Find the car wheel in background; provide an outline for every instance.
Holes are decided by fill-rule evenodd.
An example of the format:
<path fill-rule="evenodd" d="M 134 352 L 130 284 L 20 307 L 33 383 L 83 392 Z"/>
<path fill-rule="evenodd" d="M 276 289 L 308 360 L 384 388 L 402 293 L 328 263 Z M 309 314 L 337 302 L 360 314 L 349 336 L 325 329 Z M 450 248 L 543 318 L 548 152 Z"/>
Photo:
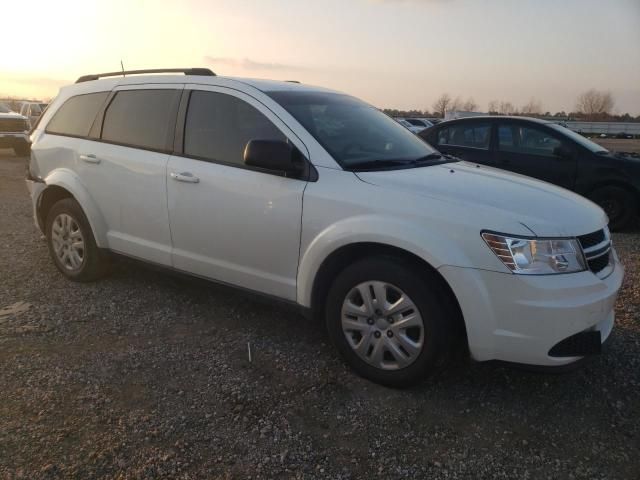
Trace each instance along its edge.
<path fill-rule="evenodd" d="M 88 221 L 79 204 L 73 198 L 64 198 L 53 205 L 47 216 L 45 233 L 51 257 L 59 270 L 68 278 L 74 281 L 92 281 L 107 273 L 109 265 L 109 258 L 107 253 L 97 247 L 93 234 Z"/>
<path fill-rule="evenodd" d="M 345 268 L 336 278 L 329 292 L 325 311 L 327 327 L 332 341 L 348 364 L 361 376 L 384 385 L 398 387 L 408 386 L 422 380 L 449 352 L 453 336 L 453 330 L 445 298 L 437 280 L 399 258 L 376 257 L 361 260 Z"/>
<path fill-rule="evenodd" d="M 609 225 L 612 230 L 620 230 L 629 225 L 637 211 L 636 199 L 632 193 L 625 189 L 617 186 L 606 186 L 599 188 L 590 194 L 589 198 L 601 207 L 605 212 L 609 218 Z"/>

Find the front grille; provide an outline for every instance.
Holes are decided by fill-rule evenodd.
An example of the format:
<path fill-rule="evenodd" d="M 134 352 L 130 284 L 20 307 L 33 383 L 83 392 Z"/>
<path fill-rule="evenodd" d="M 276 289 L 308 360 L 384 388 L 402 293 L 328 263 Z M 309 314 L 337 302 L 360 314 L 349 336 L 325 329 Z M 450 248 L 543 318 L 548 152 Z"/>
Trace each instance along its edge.
<path fill-rule="evenodd" d="M 586 249 L 597 245 L 601 243 L 606 240 L 606 236 L 604 230 L 600 230 L 595 232 L 578 237 L 578 239 L 582 245 L 583 249 Z"/>
<path fill-rule="evenodd" d="M 592 272 L 597 273 L 603 270 L 609 265 L 611 252 L 611 242 L 607 231 L 603 230 L 601 230 L 578 237 L 587 261 L 589 268 Z"/>
<path fill-rule="evenodd" d="M 26 121 L 22 119 L 0 119 L 0 132 L 22 132 L 28 130 Z"/>

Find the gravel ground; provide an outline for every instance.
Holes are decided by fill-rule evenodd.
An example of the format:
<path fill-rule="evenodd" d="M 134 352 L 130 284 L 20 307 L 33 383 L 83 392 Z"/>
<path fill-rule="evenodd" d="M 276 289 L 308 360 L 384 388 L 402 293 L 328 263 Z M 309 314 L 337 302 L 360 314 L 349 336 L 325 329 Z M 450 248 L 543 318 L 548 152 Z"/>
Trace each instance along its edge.
<path fill-rule="evenodd" d="M 574 372 L 560 375 L 535 374 L 492 364 L 475 364 L 462 359 L 442 373 L 407 391 L 387 389 L 356 377 L 336 358 L 322 327 L 285 308 L 264 303 L 225 288 L 119 260 L 112 276 L 95 284 L 70 284 L 55 270 L 42 239 L 33 226 L 28 196 L 23 181 L 23 161 L 3 150 L 0 163 L 0 478 L 413 478 L 519 478 L 590 479 L 640 478 L 640 229 L 613 236 L 628 273 L 617 307 L 617 326 L 607 354 L 591 359 Z M 248 363 L 247 342 L 251 342 L 254 360 Z"/>

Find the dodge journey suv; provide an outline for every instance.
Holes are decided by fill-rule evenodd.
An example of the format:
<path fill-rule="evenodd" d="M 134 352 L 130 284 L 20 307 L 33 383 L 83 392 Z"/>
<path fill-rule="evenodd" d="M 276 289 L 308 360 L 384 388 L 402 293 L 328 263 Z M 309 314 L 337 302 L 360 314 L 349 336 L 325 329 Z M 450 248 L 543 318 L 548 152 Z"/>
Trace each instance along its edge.
<path fill-rule="evenodd" d="M 89 75 L 62 89 L 31 134 L 31 158 L 27 173 L 36 222 L 45 235 L 53 262 L 72 281 L 95 280 L 107 271 L 111 251 L 286 301 L 325 321 L 331 339 L 348 364 L 363 377 L 397 387 L 417 381 L 444 360 L 457 340 L 465 342 L 473 360 L 496 360 L 547 367 L 564 366 L 599 351 L 614 325 L 614 304 L 624 273 L 610 239 L 605 213 L 593 203 L 569 191 L 530 178 L 444 156 L 389 117 L 355 97 L 298 83 L 219 77 L 206 69 L 172 69 L 134 72 Z"/>

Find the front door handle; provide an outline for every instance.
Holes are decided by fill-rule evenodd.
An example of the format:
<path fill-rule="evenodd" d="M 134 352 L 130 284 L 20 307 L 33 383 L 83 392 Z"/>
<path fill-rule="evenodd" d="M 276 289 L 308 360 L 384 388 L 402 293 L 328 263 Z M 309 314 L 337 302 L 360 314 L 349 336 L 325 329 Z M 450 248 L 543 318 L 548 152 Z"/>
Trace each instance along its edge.
<path fill-rule="evenodd" d="M 93 154 L 82 154 L 79 156 L 80 160 L 81 160 L 87 163 L 99 164 L 101 160 L 98 158 Z"/>
<path fill-rule="evenodd" d="M 193 174 L 189 172 L 185 172 L 179 173 L 171 172 L 170 175 L 171 178 L 177 181 L 189 183 L 199 183 L 199 178 L 194 176 Z"/>

